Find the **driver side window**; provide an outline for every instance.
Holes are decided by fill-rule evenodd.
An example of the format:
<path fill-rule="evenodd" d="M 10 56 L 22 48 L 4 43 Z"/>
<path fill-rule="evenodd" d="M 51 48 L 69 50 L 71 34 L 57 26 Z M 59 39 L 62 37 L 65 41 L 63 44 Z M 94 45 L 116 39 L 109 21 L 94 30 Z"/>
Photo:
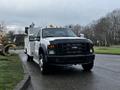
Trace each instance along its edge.
<path fill-rule="evenodd" d="M 40 30 L 37 34 L 37 41 L 40 41 Z"/>

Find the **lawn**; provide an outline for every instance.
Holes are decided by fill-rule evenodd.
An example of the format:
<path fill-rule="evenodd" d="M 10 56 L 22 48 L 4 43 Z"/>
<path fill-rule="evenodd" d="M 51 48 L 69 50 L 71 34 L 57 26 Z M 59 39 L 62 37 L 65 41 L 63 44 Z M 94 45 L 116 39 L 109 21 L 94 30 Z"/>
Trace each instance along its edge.
<path fill-rule="evenodd" d="M 95 53 L 100 54 L 107 54 L 120 55 L 120 47 L 94 47 Z"/>
<path fill-rule="evenodd" d="M 13 89 L 17 84 L 18 83 L 23 79 L 24 74 L 21 62 L 18 55 L 14 54 L 10 55 L 12 56 L 1 56 L 0 54 L 0 90 L 13 90 Z"/>

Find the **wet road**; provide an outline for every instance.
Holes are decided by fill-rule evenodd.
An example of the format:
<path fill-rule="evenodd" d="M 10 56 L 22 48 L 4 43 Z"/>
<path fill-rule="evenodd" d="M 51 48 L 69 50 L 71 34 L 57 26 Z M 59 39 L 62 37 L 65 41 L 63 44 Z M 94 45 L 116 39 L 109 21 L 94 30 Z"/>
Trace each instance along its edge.
<path fill-rule="evenodd" d="M 120 56 L 114 55 L 96 55 L 95 65 L 94 69 L 90 72 L 86 72 L 82 71 L 82 67 L 80 65 L 74 66 L 60 67 L 52 67 L 50 70 L 52 71 L 47 75 L 41 75 L 39 68 L 39 66 L 33 62 L 27 62 L 26 59 L 26 55 L 21 52 L 19 52 L 22 60 L 26 65 L 30 73 L 32 81 L 33 86 L 35 90 L 120 90 Z M 54 70 L 52 69 L 54 68 Z"/>

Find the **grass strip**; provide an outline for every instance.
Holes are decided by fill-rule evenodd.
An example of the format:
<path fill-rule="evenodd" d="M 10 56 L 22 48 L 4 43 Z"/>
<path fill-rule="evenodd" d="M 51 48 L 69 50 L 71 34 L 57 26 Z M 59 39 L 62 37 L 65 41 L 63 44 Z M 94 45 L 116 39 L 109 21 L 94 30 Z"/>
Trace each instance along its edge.
<path fill-rule="evenodd" d="M 94 47 L 95 53 L 100 54 L 109 54 L 116 55 L 120 55 L 120 48 L 116 47 Z"/>
<path fill-rule="evenodd" d="M 24 76 L 24 72 L 22 66 L 19 56 L 17 54 L 13 54 L 10 56 L 1 56 L 0 54 L 0 90 L 13 90 L 13 89 L 17 84 L 18 83 L 22 80 Z"/>

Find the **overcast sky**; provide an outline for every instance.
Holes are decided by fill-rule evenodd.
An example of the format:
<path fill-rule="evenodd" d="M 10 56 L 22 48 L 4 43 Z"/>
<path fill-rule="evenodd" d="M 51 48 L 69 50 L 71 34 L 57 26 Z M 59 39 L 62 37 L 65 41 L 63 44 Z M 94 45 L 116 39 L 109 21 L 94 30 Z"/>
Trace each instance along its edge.
<path fill-rule="evenodd" d="M 26 26 L 25 25 L 31 24 L 31 22 L 36 22 L 34 23 L 40 26 L 51 24 L 60 25 L 77 24 L 86 25 L 93 21 L 94 20 L 96 20 L 103 16 L 105 16 L 107 13 L 112 11 L 112 10 L 120 8 L 120 0 L 0 0 L 0 21 L 4 21 L 8 24 L 14 24 Z"/>

